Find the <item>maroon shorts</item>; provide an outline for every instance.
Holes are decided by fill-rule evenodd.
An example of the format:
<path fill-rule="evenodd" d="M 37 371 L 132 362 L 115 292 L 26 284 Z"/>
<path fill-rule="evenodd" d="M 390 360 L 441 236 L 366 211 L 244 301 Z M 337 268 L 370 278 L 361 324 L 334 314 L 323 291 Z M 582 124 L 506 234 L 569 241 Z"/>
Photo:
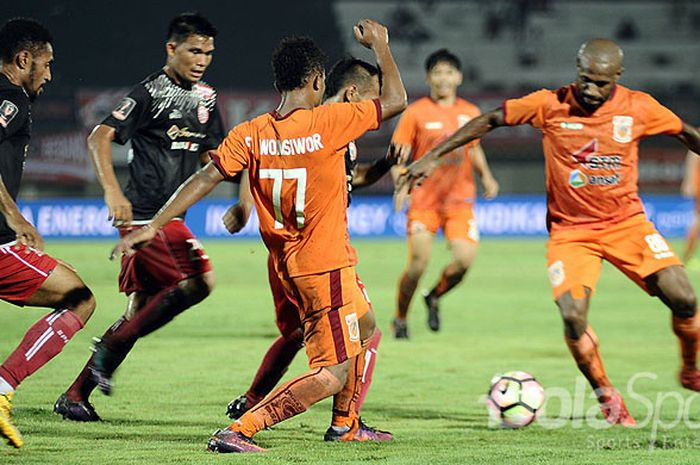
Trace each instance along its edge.
<path fill-rule="evenodd" d="M 155 238 L 145 247 L 139 250 L 132 256 L 123 255 L 121 271 L 119 277 L 119 291 L 129 294 L 136 292 L 156 293 L 161 290 L 172 286 L 185 279 L 200 275 L 211 270 L 211 264 L 202 246 L 182 220 L 176 219 L 166 224 L 162 229 L 158 231 Z M 118 230 L 122 237 L 133 230 L 142 226 L 132 226 Z"/>
<path fill-rule="evenodd" d="M 21 244 L 12 244 L 0 246 L 0 298 L 16 305 L 23 305 L 42 285 L 57 265 L 57 261 L 50 256 Z"/>
<path fill-rule="evenodd" d="M 272 293 L 275 312 L 276 323 L 281 334 L 286 338 L 290 338 L 294 332 L 302 328 L 302 324 L 300 319 L 297 301 L 294 297 L 290 296 L 274 266 L 274 262 L 271 255 L 268 255 L 268 275 L 270 287 Z"/>

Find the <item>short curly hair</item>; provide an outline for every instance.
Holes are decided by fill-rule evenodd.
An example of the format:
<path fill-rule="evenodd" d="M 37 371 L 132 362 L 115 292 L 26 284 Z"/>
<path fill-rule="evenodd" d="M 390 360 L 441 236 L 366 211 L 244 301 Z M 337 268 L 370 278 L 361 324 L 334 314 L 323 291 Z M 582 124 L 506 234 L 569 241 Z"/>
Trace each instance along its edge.
<path fill-rule="evenodd" d="M 304 36 L 291 36 L 283 39 L 274 51 L 272 58 L 272 65 L 276 87 L 279 92 L 289 91 L 303 87 L 314 73 L 318 72 L 323 73 L 325 69 L 326 57 L 324 53 L 311 38 Z"/>
<path fill-rule="evenodd" d="M 23 50 L 27 50 L 33 53 L 37 53 L 43 50 L 47 44 L 53 43 L 53 39 L 51 33 L 42 24 L 35 20 L 30 18 L 13 18 L 6 22 L 0 29 L 0 62 L 5 63 L 11 63 L 16 54 Z"/>

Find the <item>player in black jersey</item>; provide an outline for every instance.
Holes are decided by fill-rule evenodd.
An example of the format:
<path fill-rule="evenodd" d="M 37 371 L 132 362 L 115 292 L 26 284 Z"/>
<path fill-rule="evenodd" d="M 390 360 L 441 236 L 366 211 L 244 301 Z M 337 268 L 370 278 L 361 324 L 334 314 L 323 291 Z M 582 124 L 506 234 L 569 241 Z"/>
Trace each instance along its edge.
<path fill-rule="evenodd" d="M 18 194 L 31 134 L 31 104 L 51 78 L 51 66 L 53 62 L 53 41 L 48 30 L 34 20 L 19 18 L 8 21 L 0 30 L 0 172 L 0 298 L 15 305 L 46 307 L 54 309 L 35 323 L 26 333 L 19 346 L 0 366 L 0 435 L 17 448 L 22 447 L 23 441 L 11 418 L 11 402 L 15 390 L 22 381 L 58 354 L 78 330 L 82 328 L 94 311 L 96 300 L 72 267 L 51 257 L 43 252 L 43 240 L 37 231 L 21 214 L 15 202 Z"/>
<path fill-rule="evenodd" d="M 183 182 L 199 169 L 201 162 L 209 160 L 208 152 L 218 146 L 224 136 L 223 125 L 216 105 L 217 91 L 200 80 L 212 60 L 216 28 L 200 14 L 187 13 L 174 18 L 170 24 L 166 45 L 167 61 L 163 69 L 149 76 L 130 92 L 88 138 L 88 145 L 98 178 L 103 187 L 110 216 L 121 235 L 148 223 Z M 183 311 L 204 299 L 213 290 L 214 278 L 210 263 L 201 245 L 179 217 L 166 225 L 148 245 L 132 256 L 123 256 L 119 282 L 120 290 L 129 297 L 126 311 L 95 344 L 93 355 L 70 388 L 56 400 L 54 411 L 67 419 L 79 421 L 96 421 L 101 420 L 88 400 L 95 387 L 109 395 L 112 389 L 112 376 L 138 339 L 160 328 Z M 111 142 L 124 144 L 131 140 L 128 183 L 123 194 L 112 166 Z"/>
<path fill-rule="evenodd" d="M 288 295 L 275 272 L 270 272 L 269 276 L 277 323 L 280 334 L 269 347 L 248 390 L 228 404 L 227 415 L 233 419 L 237 419 L 261 401 L 278 383 L 303 345 L 302 327 L 295 299 Z M 379 98 L 381 86 L 381 73 L 379 68 L 360 59 L 348 58 L 337 61 L 327 76 L 324 103 L 341 102 L 355 102 Z M 374 184 L 398 162 L 398 153 L 390 152 L 387 156 L 370 163 L 357 163 L 357 149 L 354 143 L 350 143 L 345 152 L 345 162 L 349 206 L 353 189 L 364 187 Z M 231 234 L 239 232 L 249 219 L 254 204 L 247 177 L 244 173 L 241 180 L 239 202 L 228 209 L 223 218 L 224 225 Z M 359 414 L 371 382 L 377 350 L 382 333 L 376 328 L 368 348 L 368 358 L 363 376 L 363 385 L 356 406 L 356 413 Z M 375 430 L 360 421 L 361 435 L 371 435 L 373 439 L 385 441 L 392 439 L 391 433 Z M 340 435 L 331 426 L 325 436 L 325 440 L 336 440 Z M 268 262 L 268 267 L 274 267 L 273 262 Z"/>

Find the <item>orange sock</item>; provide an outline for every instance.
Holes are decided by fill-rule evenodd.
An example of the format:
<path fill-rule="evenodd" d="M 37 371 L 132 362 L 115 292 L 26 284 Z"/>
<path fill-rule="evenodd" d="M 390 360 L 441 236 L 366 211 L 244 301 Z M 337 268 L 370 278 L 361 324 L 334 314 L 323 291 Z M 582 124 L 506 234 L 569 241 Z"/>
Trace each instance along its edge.
<path fill-rule="evenodd" d="M 262 429 L 267 428 L 307 410 L 309 406 L 338 392 L 342 387 L 338 379 L 327 370 L 323 368 L 319 368 L 291 380 L 279 387 L 230 426 L 231 430 L 239 432 L 249 438 Z"/>
<path fill-rule="evenodd" d="M 700 318 L 697 314 L 690 318 L 681 318 L 674 316 L 672 318 L 672 324 L 673 330 L 679 340 L 680 347 L 684 370 L 697 370 L 697 355 L 700 344 Z"/>
<path fill-rule="evenodd" d="M 590 325 L 589 325 L 583 335 L 577 340 L 572 339 L 565 336 L 566 343 L 580 370 L 587 379 L 595 391 L 600 402 L 607 402 L 615 391 L 605 371 L 598 349 L 598 340 L 597 336 Z"/>
<path fill-rule="evenodd" d="M 406 272 L 404 272 L 401 277 L 398 288 L 397 307 L 397 318 L 404 320 L 406 317 L 412 299 L 419 281 L 410 278 Z"/>
<path fill-rule="evenodd" d="M 345 384 L 341 390 L 334 396 L 331 426 L 344 426 L 351 427 L 355 418 L 357 418 L 356 405 L 359 398 L 362 385 L 362 378 L 366 361 L 367 347 L 371 338 L 363 342 L 363 351 L 353 359 L 349 365 L 347 379 Z"/>

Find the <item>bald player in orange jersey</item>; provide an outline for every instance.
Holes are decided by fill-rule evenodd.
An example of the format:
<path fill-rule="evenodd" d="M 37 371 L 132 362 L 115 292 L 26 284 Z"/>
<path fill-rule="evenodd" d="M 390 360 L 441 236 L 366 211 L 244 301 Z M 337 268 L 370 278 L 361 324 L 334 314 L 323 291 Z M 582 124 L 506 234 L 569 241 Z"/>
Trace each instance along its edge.
<path fill-rule="evenodd" d="M 400 113 L 406 107 L 406 93 L 388 44 L 388 33 L 385 27 L 371 20 L 362 20 L 354 28 L 355 37 L 360 44 L 372 49 L 383 74 L 383 89 L 379 99 L 348 103 L 334 103 L 320 106 L 325 87 L 324 55 L 311 39 L 294 37 L 283 40 L 273 55 L 275 86 L 281 94 L 281 102 L 276 110 L 240 124 L 231 130 L 218 149 L 213 162 L 186 181 L 149 225 L 121 238 L 112 255 L 133 254 L 136 247 L 147 244 L 162 226 L 207 194 L 220 182 L 246 169 L 259 218 L 261 234 L 283 283 L 289 292 L 297 297 L 310 371 L 282 385 L 227 428 L 217 431 L 208 442 L 208 450 L 222 452 L 263 452 L 250 438 L 259 431 L 305 411 L 310 405 L 334 395 L 334 411 L 347 411 L 346 430 L 340 441 L 354 441 L 360 423 L 353 410 L 360 391 L 364 359 L 361 354 L 371 338 L 375 327 L 374 315 L 360 291 L 354 268 L 356 258 L 349 244 L 346 209 L 347 191 L 344 153 L 348 144 L 369 130 L 377 129 L 382 121 Z M 340 426 L 338 415 L 334 415 L 334 426 Z"/>
<path fill-rule="evenodd" d="M 499 187 L 490 170 L 483 151 L 477 140 L 443 157 L 433 174 L 411 193 L 407 217 L 408 263 L 399 280 L 397 296 L 397 312 L 392 324 L 395 338 L 408 338 L 407 316 L 410 304 L 418 284 L 428 265 L 434 236 L 442 228 L 453 260 L 445 266 L 437 283 L 424 297 L 428 312 L 428 326 L 433 331 L 438 331 L 440 327 L 438 300 L 461 282 L 476 255 L 479 239 L 477 223 L 473 213 L 476 191 L 473 171 L 477 172 L 481 178 L 485 198 L 493 198 L 497 195 Z M 457 96 L 457 90 L 462 82 L 461 63 L 457 56 L 443 48 L 428 56 L 425 63 L 426 81 L 430 89 L 430 96 L 424 97 L 409 105 L 400 120 L 392 137 L 392 143 L 404 158 L 418 159 L 471 119 L 480 115 L 480 108 Z"/>
<path fill-rule="evenodd" d="M 692 151 L 700 152 L 700 133 L 646 93 L 628 89 L 616 83 L 623 72 L 623 53 L 617 44 L 607 39 L 594 39 L 583 44 L 577 55 L 577 81 L 557 90 L 540 90 L 524 97 L 505 101 L 502 108 L 491 111 L 473 120 L 409 168 L 399 187 L 403 190 L 410 182 L 429 173 L 435 159 L 499 127 L 529 124 L 542 131 L 546 170 L 549 240 L 547 246 L 548 271 L 555 299 L 564 323 L 565 341 L 579 368 L 594 388 L 604 415 L 611 424 L 635 425 L 620 395 L 607 377 L 598 349 L 598 340 L 587 319 L 590 298 L 594 291 L 603 260 L 607 260 L 652 296 L 659 297 L 672 311 L 672 327 L 679 340 L 683 364 L 679 376 L 680 384 L 691 390 L 700 391 L 700 372 L 697 367 L 697 355 L 700 335 L 700 319 L 697 315 L 696 297 L 680 260 L 645 215 L 637 187 L 638 142 L 645 137 L 660 134 L 673 135 Z"/>

